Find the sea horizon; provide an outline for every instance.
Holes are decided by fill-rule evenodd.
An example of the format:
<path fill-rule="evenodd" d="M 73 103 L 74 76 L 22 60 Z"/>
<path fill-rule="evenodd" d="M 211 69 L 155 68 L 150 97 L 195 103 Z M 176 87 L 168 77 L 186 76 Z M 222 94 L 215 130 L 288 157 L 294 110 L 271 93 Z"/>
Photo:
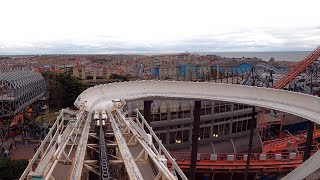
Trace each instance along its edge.
<path fill-rule="evenodd" d="M 265 61 L 269 61 L 272 57 L 277 61 L 291 61 L 295 62 L 303 60 L 308 54 L 312 52 L 313 51 L 265 51 L 257 52 L 251 51 L 253 52 L 241 51 L 223 51 L 219 52 L 188 52 L 203 55 L 215 55 L 223 57 L 232 58 L 255 58 L 253 57 L 259 58 Z M 187 53 L 187 51 L 182 51 L 180 52 L 145 52 L 137 53 L 139 52 L 133 53 L 80 53 L 59 53 L 29 54 L 0 54 L 0 57 L 7 56 L 46 56 L 46 55 L 50 56 L 50 55 L 54 56 L 73 55 L 114 55 L 118 54 L 127 55 L 145 55 L 170 54 L 174 54 Z"/>

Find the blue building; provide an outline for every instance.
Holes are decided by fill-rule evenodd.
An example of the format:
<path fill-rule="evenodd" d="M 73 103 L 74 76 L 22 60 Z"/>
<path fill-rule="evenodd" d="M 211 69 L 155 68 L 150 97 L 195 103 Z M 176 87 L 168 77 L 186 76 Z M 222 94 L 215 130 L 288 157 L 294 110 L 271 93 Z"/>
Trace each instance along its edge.
<path fill-rule="evenodd" d="M 180 67 L 179 68 L 179 76 L 189 80 L 191 75 L 193 79 L 196 78 L 200 78 L 198 77 L 202 75 L 200 74 L 199 70 L 199 67 L 197 65 L 191 64 L 185 64 Z"/>
<path fill-rule="evenodd" d="M 155 67 L 153 70 L 153 74 L 155 77 L 159 76 L 159 67 Z"/>
<path fill-rule="evenodd" d="M 253 66 L 250 64 L 246 63 L 242 63 L 236 66 L 231 68 L 231 71 L 234 73 L 239 72 L 243 72 L 250 71 Z"/>
<path fill-rule="evenodd" d="M 219 67 L 219 71 L 220 73 L 224 73 L 225 71 L 226 70 L 222 67 L 218 66 L 214 65 L 211 66 L 212 70 L 217 70 L 218 67 Z"/>

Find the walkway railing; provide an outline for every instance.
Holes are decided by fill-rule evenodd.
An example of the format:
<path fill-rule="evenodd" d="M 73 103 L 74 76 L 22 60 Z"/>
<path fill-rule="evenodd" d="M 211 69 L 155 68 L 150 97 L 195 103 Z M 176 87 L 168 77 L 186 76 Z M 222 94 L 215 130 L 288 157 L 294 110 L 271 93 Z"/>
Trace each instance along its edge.
<path fill-rule="evenodd" d="M 263 147 L 263 152 L 273 152 L 280 151 L 291 148 L 296 147 L 298 147 L 298 145 L 306 142 L 307 137 L 307 133 L 304 133 L 290 137 L 280 139 L 272 140 L 264 142 Z M 319 138 L 320 136 L 320 129 L 318 130 L 316 130 L 313 135 L 313 139 Z"/>

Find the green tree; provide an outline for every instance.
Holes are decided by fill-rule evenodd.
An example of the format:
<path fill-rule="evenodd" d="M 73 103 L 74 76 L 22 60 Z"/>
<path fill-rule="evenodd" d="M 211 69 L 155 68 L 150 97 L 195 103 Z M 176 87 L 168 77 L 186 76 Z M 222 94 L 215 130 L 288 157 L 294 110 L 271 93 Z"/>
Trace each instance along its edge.
<path fill-rule="evenodd" d="M 111 74 L 109 78 L 112 79 L 114 79 L 122 81 L 128 81 L 127 77 L 122 75 L 112 74 Z"/>
<path fill-rule="evenodd" d="M 66 74 L 62 74 L 44 73 L 43 76 L 46 77 L 49 83 L 49 90 L 50 96 L 49 103 L 55 107 L 59 109 L 66 107 L 74 106 L 73 105 L 73 103 L 76 99 L 86 88 L 84 84 L 75 78 L 71 76 Z"/>
<path fill-rule="evenodd" d="M 28 164 L 28 160 L 0 160 L 0 179 L 2 180 L 6 180 L 17 179 L 20 177 L 27 166 Z"/>

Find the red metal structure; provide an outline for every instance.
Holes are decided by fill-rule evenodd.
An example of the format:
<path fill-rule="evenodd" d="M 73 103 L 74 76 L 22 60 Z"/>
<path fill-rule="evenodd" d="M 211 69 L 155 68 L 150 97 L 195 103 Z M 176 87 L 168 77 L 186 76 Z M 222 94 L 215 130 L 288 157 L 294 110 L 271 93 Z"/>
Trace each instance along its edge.
<path fill-rule="evenodd" d="M 281 138 L 263 143 L 263 153 L 256 153 L 251 155 L 249 172 L 254 173 L 267 174 L 275 172 L 289 172 L 296 168 L 303 162 L 304 152 L 298 151 L 298 147 L 302 144 L 308 142 L 307 137 L 307 133 L 303 133 L 298 135 L 285 138 Z M 245 173 L 246 171 L 247 154 L 240 154 L 198 154 L 196 166 L 197 172 L 204 173 Z M 320 57 L 320 46 L 319 46 L 303 60 L 296 65 L 290 72 L 276 83 L 273 88 L 278 89 L 283 89 L 311 65 Z M 190 152 L 169 152 L 175 158 L 177 163 L 182 170 L 186 172 L 190 172 Z M 263 130 L 265 128 L 266 124 L 264 120 L 264 112 L 258 115 L 260 120 L 262 120 L 259 125 Z M 313 134 L 313 139 L 320 138 L 320 130 L 316 130 Z M 294 148 L 294 152 L 289 153 L 283 151 Z M 281 137 L 282 126 L 280 126 L 280 132 L 279 136 Z M 277 123 L 283 123 L 283 116 L 280 122 Z M 314 150 L 310 152 L 313 154 Z"/>
<path fill-rule="evenodd" d="M 249 172 L 254 173 L 267 174 L 275 172 L 287 172 L 291 171 L 301 164 L 303 156 L 303 152 L 299 153 L 262 153 L 260 154 L 256 153 L 252 154 L 251 159 Z M 199 158 L 200 158 L 197 162 L 197 172 L 202 173 L 244 173 L 246 169 L 246 154 L 239 154 L 235 155 L 225 154 L 218 154 L 215 159 L 210 159 L 211 154 L 198 154 Z M 190 166 L 190 152 L 170 152 L 173 158 L 175 158 L 177 163 L 181 169 L 185 172 L 189 172 Z"/>
<path fill-rule="evenodd" d="M 305 143 L 307 139 L 307 133 L 304 133 L 285 138 L 272 140 L 264 142 L 263 145 L 263 152 L 279 152 L 288 149 L 292 148 L 296 148 L 301 144 Z M 320 136 L 320 130 L 316 130 L 313 134 L 313 139 L 319 138 Z"/>
<path fill-rule="evenodd" d="M 304 60 L 299 62 L 288 74 L 278 81 L 275 84 L 273 88 L 278 89 L 282 89 L 292 81 L 300 74 L 309 66 L 315 62 L 320 56 L 320 46 L 318 46 L 315 50 L 308 55 Z"/>

